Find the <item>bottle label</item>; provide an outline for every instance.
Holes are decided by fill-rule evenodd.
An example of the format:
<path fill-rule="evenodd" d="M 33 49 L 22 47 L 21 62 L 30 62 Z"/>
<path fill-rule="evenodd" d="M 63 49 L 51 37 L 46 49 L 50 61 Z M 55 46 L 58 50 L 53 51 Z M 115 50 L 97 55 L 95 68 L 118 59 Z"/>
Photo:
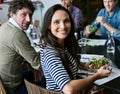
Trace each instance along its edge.
<path fill-rule="evenodd" d="M 91 32 L 95 32 L 97 29 L 97 27 L 92 25 L 88 25 L 89 31 Z"/>

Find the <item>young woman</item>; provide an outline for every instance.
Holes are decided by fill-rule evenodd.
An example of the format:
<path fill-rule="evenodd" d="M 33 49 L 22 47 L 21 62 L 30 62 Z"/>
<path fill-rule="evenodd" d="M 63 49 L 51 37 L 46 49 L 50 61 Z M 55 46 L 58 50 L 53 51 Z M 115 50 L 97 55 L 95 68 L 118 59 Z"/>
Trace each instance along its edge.
<path fill-rule="evenodd" d="M 107 70 L 105 70 L 105 66 L 101 67 L 95 74 L 87 78 L 83 79 L 76 79 L 78 68 L 80 67 L 87 68 L 81 63 L 80 62 L 80 58 L 78 54 L 80 54 L 80 52 L 78 44 L 76 39 L 74 35 L 74 26 L 73 21 L 69 12 L 69 11 L 62 6 L 58 4 L 57 4 L 48 9 L 48 10 L 45 15 L 41 32 L 42 35 L 40 40 L 43 45 L 41 46 L 40 53 L 41 59 L 41 63 L 46 80 L 46 88 L 50 90 L 59 91 L 57 92 L 62 92 L 65 94 L 78 94 L 91 83 L 100 78 L 102 78 L 110 75 L 111 71 Z"/>

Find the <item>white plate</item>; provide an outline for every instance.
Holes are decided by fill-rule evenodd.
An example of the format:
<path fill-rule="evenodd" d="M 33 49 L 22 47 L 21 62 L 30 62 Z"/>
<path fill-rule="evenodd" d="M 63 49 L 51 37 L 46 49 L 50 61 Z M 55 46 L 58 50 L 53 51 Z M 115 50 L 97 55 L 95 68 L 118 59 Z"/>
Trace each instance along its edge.
<path fill-rule="evenodd" d="M 89 63 L 89 60 L 93 58 L 99 59 L 104 58 L 104 55 L 100 55 L 90 54 L 81 54 L 81 58 L 80 61 L 82 62 Z"/>
<path fill-rule="evenodd" d="M 94 46 L 105 45 L 106 41 L 106 39 L 89 39 L 87 43 L 87 45 Z"/>

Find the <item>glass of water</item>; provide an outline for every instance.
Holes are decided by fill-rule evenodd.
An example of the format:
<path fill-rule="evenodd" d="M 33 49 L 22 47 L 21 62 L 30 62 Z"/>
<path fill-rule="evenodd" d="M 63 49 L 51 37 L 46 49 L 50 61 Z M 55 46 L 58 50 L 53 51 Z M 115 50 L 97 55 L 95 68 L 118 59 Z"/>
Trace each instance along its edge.
<path fill-rule="evenodd" d="M 80 35 L 81 37 L 78 41 L 79 45 L 82 46 L 86 46 L 87 42 L 87 37 L 84 31 L 80 31 Z"/>

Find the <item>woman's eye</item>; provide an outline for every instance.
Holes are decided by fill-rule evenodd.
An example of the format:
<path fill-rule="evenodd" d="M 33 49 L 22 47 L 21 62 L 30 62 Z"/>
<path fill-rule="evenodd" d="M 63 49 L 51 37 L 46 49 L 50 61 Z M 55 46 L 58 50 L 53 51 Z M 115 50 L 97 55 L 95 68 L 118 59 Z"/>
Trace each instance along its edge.
<path fill-rule="evenodd" d="M 54 24 L 59 24 L 59 21 L 55 21 Z"/>
<path fill-rule="evenodd" d="M 71 20 L 67 19 L 63 22 L 68 23 L 70 23 L 70 21 Z"/>

